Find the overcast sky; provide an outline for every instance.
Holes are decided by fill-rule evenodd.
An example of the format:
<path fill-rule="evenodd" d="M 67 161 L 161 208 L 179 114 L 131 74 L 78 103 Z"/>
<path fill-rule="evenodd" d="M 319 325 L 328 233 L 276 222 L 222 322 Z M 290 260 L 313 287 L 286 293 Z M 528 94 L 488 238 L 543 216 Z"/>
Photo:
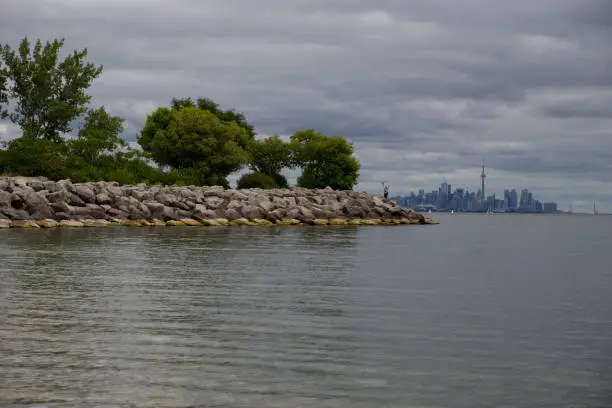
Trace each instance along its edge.
<path fill-rule="evenodd" d="M 589 209 L 596 199 L 602 212 L 612 210 L 612 0 L 600 0 L 282 0 L 0 0 L 0 41 L 16 45 L 24 36 L 46 40 L 65 36 L 65 51 L 88 47 L 89 60 L 104 66 L 103 75 L 92 85 L 93 105 L 103 105 L 127 121 L 125 139 L 134 140 L 149 113 L 174 97 L 211 97 L 223 107 L 243 111 L 260 135 L 291 135 L 296 129 L 312 128 L 330 135 L 343 135 L 352 141 L 362 165 L 359 189 L 381 191 L 380 181 L 390 182 L 391 194 L 421 189 L 433 190 L 444 177 L 455 187 L 478 189 L 481 162 L 484 157 L 488 169 L 487 193 L 502 194 L 504 188 L 530 188 L 538 199 L 558 201 L 562 209 Z M 20 134 L 17 130 L 0 122 L 0 137 L 9 138 Z"/>

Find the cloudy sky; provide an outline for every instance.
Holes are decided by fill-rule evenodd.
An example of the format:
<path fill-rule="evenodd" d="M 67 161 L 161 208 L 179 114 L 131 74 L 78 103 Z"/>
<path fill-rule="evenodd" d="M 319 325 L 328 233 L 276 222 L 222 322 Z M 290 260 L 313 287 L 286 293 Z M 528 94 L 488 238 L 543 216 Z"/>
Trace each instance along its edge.
<path fill-rule="evenodd" d="M 562 208 L 587 209 L 598 199 L 601 212 L 612 210 L 612 0 L 600 0 L 282 0 L 0 0 L 0 41 L 17 45 L 22 37 L 47 39 L 66 37 L 65 51 L 88 47 L 90 60 L 104 66 L 104 72 L 91 89 L 94 105 L 102 105 L 127 120 L 126 139 L 133 141 L 149 113 L 175 96 L 210 97 L 225 107 L 243 111 L 261 135 L 291 135 L 296 129 L 313 128 L 326 134 L 345 136 L 353 142 L 362 166 L 359 188 L 379 192 L 381 180 L 390 183 L 392 194 L 436 188 L 444 177 L 455 187 L 478 189 L 480 163 L 484 157 L 488 168 L 487 192 L 501 194 L 504 188 L 530 188 L 540 200 L 557 200 Z M 15 128 L 0 123 L 0 137 L 9 138 L 20 134 Z"/>

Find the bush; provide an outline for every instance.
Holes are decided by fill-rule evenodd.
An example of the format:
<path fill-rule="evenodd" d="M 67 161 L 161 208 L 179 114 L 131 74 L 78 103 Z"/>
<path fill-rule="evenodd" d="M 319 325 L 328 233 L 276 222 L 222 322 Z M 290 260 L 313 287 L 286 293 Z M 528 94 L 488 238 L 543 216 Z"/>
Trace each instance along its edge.
<path fill-rule="evenodd" d="M 0 167 L 3 172 L 15 174 L 22 176 L 43 176 L 53 180 L 65 178 L 69 177 L 69 171 L 67 167 L 66 152 L 65 146 L 61 143 L 57 143 L 44 139 L 22 138 L 24 137 L 8 141 L 7 148 L 0 156 Z"/>
<path fill-rule="evenodd" d="M 261 173 L 256 172 L 250 173 L 244 175 L 238 180 L 237 185 L 238 189 L 258 188 L 265 189 L 269 189 L 278 188 L 278 184 L 274 180 L 273 178 Z"/>

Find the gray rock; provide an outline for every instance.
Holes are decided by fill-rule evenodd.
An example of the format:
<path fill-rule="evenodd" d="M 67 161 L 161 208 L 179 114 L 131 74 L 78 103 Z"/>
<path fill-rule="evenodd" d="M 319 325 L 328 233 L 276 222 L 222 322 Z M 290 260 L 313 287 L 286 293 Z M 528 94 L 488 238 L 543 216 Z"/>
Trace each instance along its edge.
<path fill-rule="evenodd" d="M 266 214 L 266 215 L 265 219 L 272 221 L 281 220 L 286 219 L 286 211 L 283 209 L 276 209 Z"/>
<path fill-rule="evenodd" d="M 30 187 L 36 192 L 45 190 L 45 183 L 41 180 L 35 180 L 28 183 L 29 188 Z"/>
<path fill-rule="evenodd" d="M 304 206 L 298 206 L 297 208 L 299 211 L 299 216 L 295 218 L 300 219 L 302 220 L 307 219 L 313 219 L 315 218 L 314 214 L 312 210 Z"/>
<path fill-rule="evenodd" d="M 112 200 L 108 194 L 109 193 L 103 192 L 102 192 L 98 194 L 95 199 L 95 203 L 101 205 L 110 205 L 112 202 Z"/>
<path fill-rule="evenodd" d="M 207 208 L 212 209 L 214 210 L 218 208 L 223 204 L 224 200 L 224 199 L 214 196 L 204 196 L 207 198 L 204 198 L 204 202 Z"/>
<path fill-rule="evenodd" d="M 44 190 L 48 192 L 49 193 L 53 193 L 58 191 L 59 189 L 59 187 L 57 183 L 56 182 L 48 181 L 43 183 L 44 185 Z"/>
<path fill-rule="evenodd" d="M 264 217 L 265 216 L 265 212 L 261 207 L 253 205 L 247 205 L 249 204 L 245 205 L 240 208 L 240 212 L 243 216 L 243 217 L 248 219 L 249 220 L 260 219 Z"/>
<path fill-rule="evenodd" d="M 235 220 L 241 218 L 243 218 L 242 214 L 239 212 L 237 208 L 233 208 L 229 209 L 226 209 L 224 212 L 224 217 L 222 218 L 226 218 L 231 221 L 231 220 Z"/>
<path fill-rule="evenodd" d="M 127 208 L 130 206 L 131 202 L 129 198 L 124 196 L 120 196 L 115 198 L 113 202 L 113 206 L 116 208 Z"/>
<path fill-rule="evenodd" d="M 31 219 L 36 220 L 52 219 L 54 217 L 55 213 L 48 201 L 40 195 L 34 192 L 30 192 L 25 195 L 24 200 L 25 205 L 26 209 L 31 216 Z"/>
<path fill-rule="evenodd" d="M 174 206 L 178 201 L 176 197 L 170 194 L 164 193 L 160 193 L 155 196 L 155 200 L 160 203 L 166 206 Z"/>
<path fill-rule="evenodd" d="M 96 197 L 93 191 L 88 186 L 84 185 L 76 185 L 72 187 L 74 188 L 73 194 L 74 193 L 75 194 L 86 203 L 95 203 Z"/>
<path fill-rule="evenodd" d="M 261 201 L 257 203 L 257 207 L 258 205 L 264 212 L 268 212 L 273 210 L 277 208 L 278 206 L 275 204 L 267 200 L 265 201 Z"/>
<path fill-rule="evenodd" d="M 116 199 L 116 198 L 124 196 L 124 194 L 123 190 L 119 187 L 115 185 L 113 185 L 109 183 L 109 185 L 107 185 L 106 190 L 112 199 Z"/>
<path fill-rule="evenodd" d="M 86 208 L 91 216 L 92 219 L 104 219 L 106 215 L 106 212 L 104 208 L 99 205 L 94 204 L 89 202 L 86 206 Z"/>
<path fill-rule="evenodd" d="M 123 211 L 116 208 L 112 208 L 108 210 L 107 209 L 106 214 L 107 218 L 116 218 L 122 220 L 128 219 L 128 215 L 126 211 Z"/>
<path fill-rule="evenodd" d="M 179 219 L 178 210 L 177 208 L 166 206 L 164 206 L 161 219 L 165 221 L 172 220 L 177 220 Z"/>
<path fill-rule="evenodd" d="M 0 208 L 3 207 L 9 207 L 11 204 L 11 193 L 4 191 L 0 189 Z"/>
<path fill-rule="evenodd" d="M 69 192 L 74 193 L 74 188 L 72 182 L 69 180 L 61 180 L 57 182 L 58 191 L 59 190 L 64 190 Z"/>
<path fill-rule="evenodd" d="M 22 192 L 18 190 L 18 191 L 13 192 L 10 197 L 10 206 L 16 209 L 23 209 L 25 205 L 24 199 L 23 198 L 20 193 Z"/>
<path fill-rule="evenodd" d="M 204 197 L 208 197 L 213 196 L 217 197 L 222 193 L 224 192 L 224 188 L 220 186 L 208 186 L 210 187 L 206 187 L 202 188 L 202 194 Z"/>
<path fill-rule="evenodd" d="M 192 217 L 197 220 L 200 220 L 213 219 L 217 218 L 215 211 L 207 208 L 207 207 L 201 204 L 196 204 L 195 208 L 194 209 Z"/>
<path fill-rule="evenodd" d="M 47 200 L 51 203 L 59 202 L 60 201 L 64 201 L 69 204 L 76 206 L 85 206 L 85 202 L 78 196 L 65 190 L 59 190 L 53 193 L 47 194 Z"/>
<path fill-rule="evenodd" d="M 140 202 L 145 200 L 146 198 L 147 200 L 147 195 L 145 191 L 144 191 L 139 188 L 140 189 L 134 189 L 128 190 L 129 195 Z"/>
<path fill-rule="evenodd" d="M 69 213 L 63 212 L 56 212 L 55 216 L 55 220 L 58 221 L 67 220 L 71 220 L 72 218 L 72 217 Z"/>
<path fill-rule="evenodd" d="M 26 211 L 9 207 L 3 207 L 5 208 L 0 208 L 0 218 L 4 218 L 2 216 L 12 220 L 26 220 L 29 218 L 29 214 Z"/>
<path fill-rule="evenodd" d="M 59 212 L 70 213 L 71 206 L 66 202 L 62 200 L 61 201 L 53 202 L 51 205 L 55 212 Z"/>
<path fill-rule="evenodd" d="M 164 214 L 164 210 L 165 206 L 162 204 L 155 201 L 145 201 L 143 204 L 146 206 L 150 213 L 152 217 L 158 219 L 162 219 Z"/>

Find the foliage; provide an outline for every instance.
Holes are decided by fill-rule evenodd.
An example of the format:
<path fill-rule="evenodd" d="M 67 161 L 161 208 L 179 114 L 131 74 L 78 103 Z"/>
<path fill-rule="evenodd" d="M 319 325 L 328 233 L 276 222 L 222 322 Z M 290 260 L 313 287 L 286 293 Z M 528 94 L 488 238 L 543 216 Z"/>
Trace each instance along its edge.
<path fill-rule="evenodd" d="M 285 168 L 301 167 L 302 172 L 297 185 L 310 188 L 352 189 L 357 182 L 360 166 L 354 157 L 352 144 L 342 137 L 328 137 L 311 129 L 295 132 L 288 144 L 276 136 L 255 140 L 255 129 L 240 111 L 222 109 L 210 98 L 173 98 L 169 107 L 160 107 L 149 115 L 138 139 L 142 152 L 131 150 L 121 137 L 124 128 L 122 119 L 107 112 L 104 107 L 88 109 L 91 97 L 86 93 L 91 84 L 102 73 L 102 68 L 86 61 L 87 49 L 74 51 L 62 60 L 58 57 L 65 40 L 57 39 L 43 43 L 38 39 L 32 48 L 26 36 L 16 51 L 0 43 L 0 119 L 8 119 L 21 128 L 23 136 L 7 143 L 0 151 L 0 172 L 31 176 L 45 176 L 51 179 L 69 178 L 76 182 L 104 180 L 114 180 L 128 185 L 142 182 L 185 185 L 218 185 L 229 187 L 227 176 L 248 164 L 253 172 L 240 177 L 238 188 L 265 188 L 288 187 L 287 180 L 280 173 Z M 72 125 L 77 118 L 83 121 L 75 139 L 67 140 L 63 136 L 73 131 Z"/>
<path fill-rule="evenodd" d="M 353 145 L 341 136 L 329 137 L 310 129 L 298 131 L 291 137 L 290 146 L 293 153 L 293 164 L 302 168 L 302 174 L 298 179 L 298 186 L 309 188 L 324 188 L 328 186 L 334 189 L 351 190 L 357 182 L 360 166 L 358 161 L 353 156 Z"/>
<path fill-rule="evenodd" d="M 75 51 L 59 63 L 59 53 L 65 39 L 56 39 L 43 45 L 41 41 L 37 40 L 32 50 L 27 36 L 21 41 L 18 51 L 12 50 L 8 44 L 0 45 L 0 55 L 2 64 L 0 64 L 0 117 L 4 119 L 8 118 L 22 129 L 24 137 L 61 141 L 61 134 L 72 131 L 70 124 L 75 118 L 84 113 L 91 98 L 86 92 L 93 80 L 101 74 L 102 68 L 86 62 L 87 50 Z M 15 106 L 12 110 L 9 105 Z"/>
<path fill-rule="evenodd" d="M 159 108 L 149 116 L 138 140 L 143 150 L 147 152 L 154 161 L 163 166 L 170 166 L 191 176 L 197 174 L 198 184 L 219 185 L 228 186 L 226 177 L 244 166 L 249 160 L 249 154 L 242 146 L 248 146 L 248 133 L 235 122 L 224 122 L 211 112 L 194 107 L 187 106 L 176 109 Z"/>
<path fill-rule="evenodd" d="M 66 146 L 44 139 L 16 138 L 7 143 L 7 148 L 0 156 L 0 167 L 6 172 L 23 176 L 43 176 L 53 179 L 60 179 L 68 177 L 69 173 L 67 165 L 67 155 Z"/>
<path fill-rule="evenodd" d="M 238 181 L 237 184 L 237 189 L 245 189 L 254 188 L 269 189 L 278 188 L 279 186 L 273 178 L 269 176 L 262 173 L 256 172 L 244 174 Z"/>
<path fill-rule="evenodd" d="M 98 161 L 102 155 L 116 153 L 120 148 L 124 148 L 128 145 L 120 136 L 124 129 L 123 120 L 119 117 L 113 116 L 106 112 L 104 107 L 89 110 L 87 115 L 84 120 L 84 124 L 78 133 L 78 138 L 70 143 L 70 148 L 73 154 L 81 158 L 88 163 L 94 163 Z"/>
<path fill-rule="evenodd" d="M 185 107 L 196 107 L 202 110 L 206 110 L 212 113 L 221 120 L 227 122 L 235 122 L 246 131 L 250 141 L 253 140 L 256 134 L 254 127 L 248 123 L 244 114 L 236 111 L 234 109 L 228 110 L 223 110 L 219 109 L 219 105 L 209 98 L 198 98 L 195 104 L 192 99 L 188 97 L 189 98 L 173 98 L 171 101 L 171 109 L 178 110 Z"/>
<path fill-rule="evenodd" d="M 290 146 L 278 137 L 278 134 L 264 139 L 252 141 L 250 147 L 251 156 L 250 167 L 257 173 L 261 173 L 272 178 L 279 187 L 283 188 L 287 187 L 287 180 L 280 174 L 282 169 L 286 167 L 292 167 L 293 160 Z"/>

